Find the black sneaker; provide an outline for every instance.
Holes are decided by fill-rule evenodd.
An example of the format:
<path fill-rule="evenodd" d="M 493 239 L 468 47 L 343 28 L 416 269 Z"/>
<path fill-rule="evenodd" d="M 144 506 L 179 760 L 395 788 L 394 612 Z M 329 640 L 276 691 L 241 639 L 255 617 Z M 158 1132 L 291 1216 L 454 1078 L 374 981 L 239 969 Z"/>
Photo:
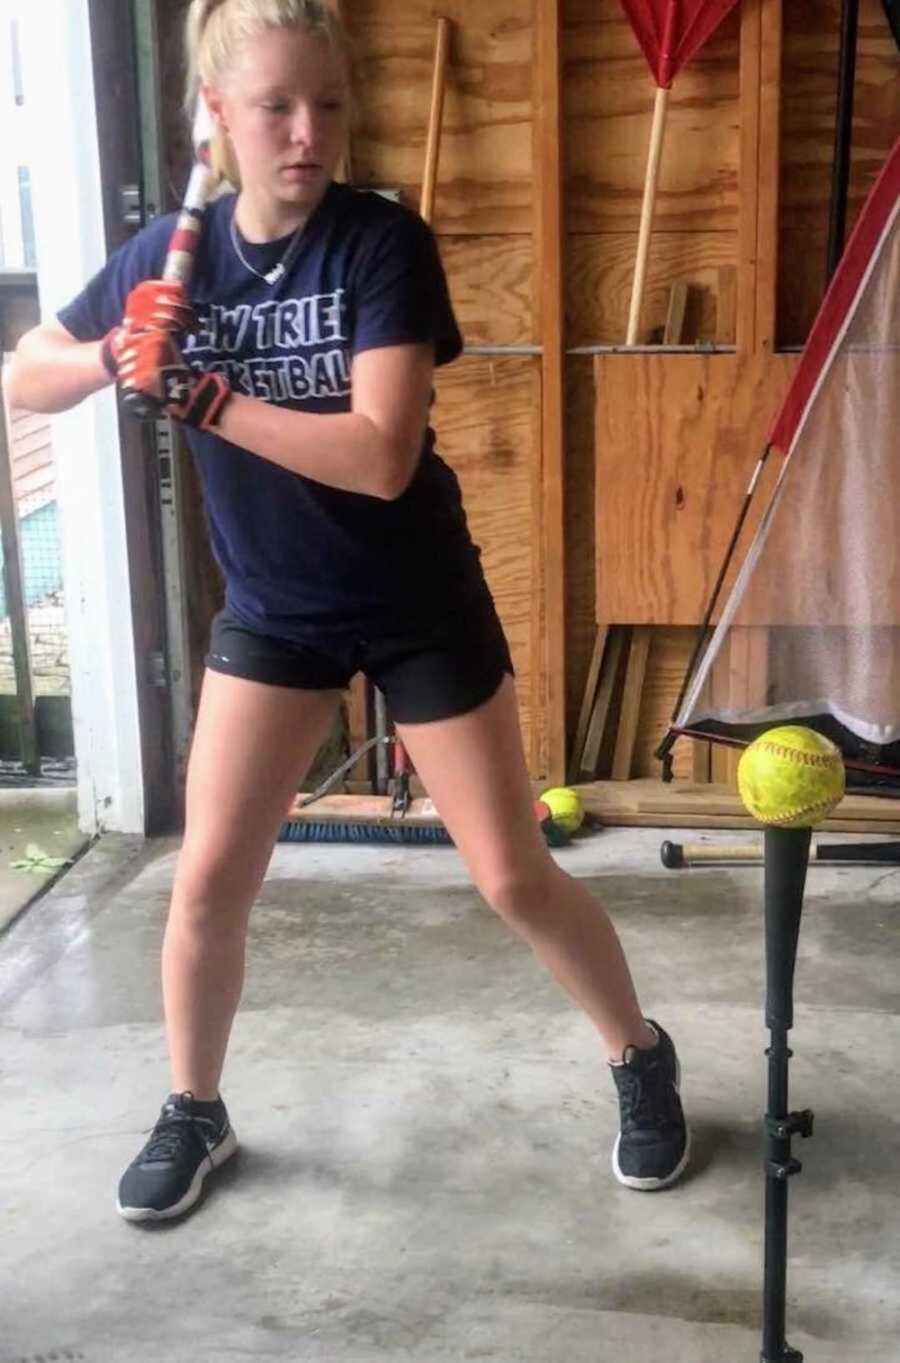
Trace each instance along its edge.
<path fill-rule="evenodd" d="M 631 1046 L 625 1053 L 623 1064 L 610 1066 L 618 1092 L 620 1108 L 620 1133 L 613 1152 L 612 1165 L 615 1176 L 624 1186 L 645 1191 L 658 1190 L 672 1185 L 686 1169 L 690 1153 L 690 1133 L 685 1121 L 679 1094 L 680 1067 L 672 1040 L 659 1025 L 647 1020 L 659 1036 L 659 1043 L 653 1050 L 643 1051 Z"/>
<path fill-rule="evenodd" d="M 169 1095 L 148 1141 L 124 1174 L 119 1184 L 117 1210 L 125 1219 L 136 1222 L 174 1218 L 188 1211 L 199 1199 L 206 1176 L 235 1152 L 237 1144 L 224 1104 L 197 1104 L 190 1093 Z"/>

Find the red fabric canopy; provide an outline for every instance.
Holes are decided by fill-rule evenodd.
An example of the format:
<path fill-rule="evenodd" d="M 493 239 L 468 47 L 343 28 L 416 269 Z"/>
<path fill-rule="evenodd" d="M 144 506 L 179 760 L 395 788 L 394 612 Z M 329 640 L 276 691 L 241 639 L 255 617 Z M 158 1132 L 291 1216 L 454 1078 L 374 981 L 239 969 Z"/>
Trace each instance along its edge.
<path fill-rule="evenodd" d="M 622 4 L 641 46 L 658 86 L 668 89 L 677 74 L 703 45 L 725 17 L 737 4 L 739 0 L 622 0 Z"/>
<path fill-rule="evenodd" d="M 798 426 L 816 387 L 819 377 L 856 306 L 881 239 L 900 209 L 900 139 L 898 139 L 869 195 L 825 296 L 806 343 L 799 366 L 777 419 L 769 434 L 769 443 L 787 454 L 790 450 Z"/>

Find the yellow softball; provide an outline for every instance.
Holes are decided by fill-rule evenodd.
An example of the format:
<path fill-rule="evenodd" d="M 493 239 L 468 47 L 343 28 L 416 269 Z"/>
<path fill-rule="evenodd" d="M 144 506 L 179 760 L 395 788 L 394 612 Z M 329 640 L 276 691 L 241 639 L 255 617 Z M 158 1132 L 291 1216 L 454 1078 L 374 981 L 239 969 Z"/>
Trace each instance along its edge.
<path fill-rule="evenodd" d="M 843 797 L 845 782 L 844 764 L 840 751 L 831 740 L 804 726 L 786 725 L 769 730 L 746 748 L 739 761 L 737 776 L 740 795 L 747 812 L 762 823 L 789 828 L 811 827 L 825 819 Z"/>
<path fill-rule="evenodd" d="M 548 807 L 553 822 L 569 836 L 575 833 L 582 824 L 584 817 L 584 809 L 580 796 L 576 790 L 566 787 L 547 789 L 541 796 L 541 801 Z"/>

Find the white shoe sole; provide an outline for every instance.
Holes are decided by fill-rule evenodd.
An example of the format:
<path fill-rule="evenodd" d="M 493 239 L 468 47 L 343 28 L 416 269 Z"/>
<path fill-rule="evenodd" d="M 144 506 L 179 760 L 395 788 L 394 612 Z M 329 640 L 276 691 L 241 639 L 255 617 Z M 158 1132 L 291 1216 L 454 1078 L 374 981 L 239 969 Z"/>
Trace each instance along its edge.
<path fill-rule="evenodd" d="M 636 1178 L 625 1175 L 620 1169 L 618 1159 L 621 1135 L 617 1138 L 612 1155 L 612 1167 L 614 1175 L 619 1183 L 628 1188 L 643 1191 L 656 1191 L 664 1189 L 675 1183 L 683 1174 L 689 1162 L 691 1150 L 691 1130 L 687 1128 L 685 1150 L 681 1160 L 675 1170 L 664 1179 L 649 1178 L 645 1179 Z"/>
<path fill-rule="evenodd" d="M 227 1135 L 209 1154 L 206 1160 L 199 1166 L 187 1191 L 177 1203 L 167 1208 L 160 1210 L 149 1208 L 123 1206 L 117 1197 L 117 1210 L 120 1216 L 131 1222 L 161 1221 L 176 1218 L 191 1208 L 201 1196 L 204 1181 L 209 1174 L 222 1165 L 234 1154 L 239 1145 L 233 1129 L 229 1128 Z"/>

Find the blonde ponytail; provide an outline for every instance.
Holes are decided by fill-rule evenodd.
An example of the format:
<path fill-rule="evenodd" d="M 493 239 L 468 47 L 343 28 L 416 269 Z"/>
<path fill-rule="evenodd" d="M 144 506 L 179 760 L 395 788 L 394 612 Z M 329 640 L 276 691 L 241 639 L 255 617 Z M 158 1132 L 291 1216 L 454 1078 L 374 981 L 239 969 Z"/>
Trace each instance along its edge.
<path fill-rule="evenodd" d="M 187 62 L 186 106 L 191 117 L 201 85 L 219 83 L 241 42 L 267 28 L 295 29 L 326 39 L 350 61 L 349 40 L 338 9 L 324 0 L 191 0 L 185 26 L 185 46 Z M 240 189 L 240 175 L 233 149 L 227 136 L 217 131 L 212 140 L 210 151 L 211 166 L 217 177 Z"/>

